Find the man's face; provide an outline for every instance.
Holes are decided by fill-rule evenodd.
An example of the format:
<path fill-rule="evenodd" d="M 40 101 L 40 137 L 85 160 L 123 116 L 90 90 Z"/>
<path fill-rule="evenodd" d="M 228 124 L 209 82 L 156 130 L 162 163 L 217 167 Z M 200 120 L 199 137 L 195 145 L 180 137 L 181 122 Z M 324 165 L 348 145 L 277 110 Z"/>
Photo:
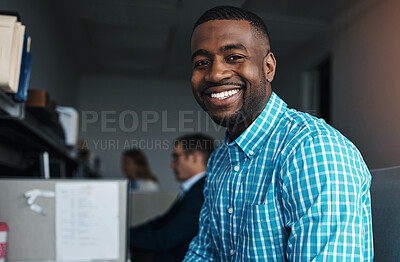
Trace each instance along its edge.
<path fill-rule="evenodd" d="M 191 80 L 192 90 L 198 103 L 211 117 L 216 123 L 229 128 L 239 124 L 247 127 L 256 118 L 266 105 L 270 96 L 270 79 L 265 75 L 270 73 L 265 65 L 266 57 L 272 56 L 274 62 L 273 54 L 269 52 L 269 44 L 267 40 L 261 37 L 256 37 L 248 21 L 226 20 L 212 20 L 199 25 L 193 32 L 191 43 L 193 74 Z M 274 73 L 275 67 L 273 67 L 272 78 Z"/>
<path fill-rule="evenodd" d="M 173 170 L 177 181 L 182 182 L 188 179 L 194 175 L 193 172 L 193 157 L 190 155 L 186 155 L 180 143 L 178 143 L 176 147 L 174 149 L 172 153 L 172 159 L 170 165 L 170 166 Z"/>

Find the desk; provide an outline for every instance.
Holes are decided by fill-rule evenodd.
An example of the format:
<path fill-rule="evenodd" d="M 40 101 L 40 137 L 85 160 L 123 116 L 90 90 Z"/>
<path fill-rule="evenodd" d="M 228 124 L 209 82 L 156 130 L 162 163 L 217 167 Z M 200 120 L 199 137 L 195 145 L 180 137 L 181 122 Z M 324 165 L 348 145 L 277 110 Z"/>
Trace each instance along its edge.
<path fill-rule="evenodd" d="M 134 191 L 130 193 L 130 221 L 129 225 L 134 226 L 147 221 L 161 214 L 165 213 L 172 204 L 177 197 L 179 191 L 172 191 L 150 192 L 134 192 Z"/>

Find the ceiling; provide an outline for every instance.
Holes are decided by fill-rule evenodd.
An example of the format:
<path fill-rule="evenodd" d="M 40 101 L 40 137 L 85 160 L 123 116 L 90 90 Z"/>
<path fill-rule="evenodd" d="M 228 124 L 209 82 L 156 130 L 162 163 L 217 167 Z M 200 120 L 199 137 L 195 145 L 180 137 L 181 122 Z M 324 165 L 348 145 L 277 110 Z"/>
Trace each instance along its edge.
<path fill-rule="evenodd" d="M 204 11 L 214 6 L 221 5 L 230 5 L 242 7 L 259 15 L 265 22 L 269 31 L 274 53 L 280 59 L 288 58 L 302 45 L 311 39 L 322 37 L 327 34 L 331 21 L 336 14 L 348 8 L 353 1 L 335 0 L 234 0 L 228 1 L 206 0 L 71 0 L 67 1 L 56 1 L 55 10 L 75 56 L 75 62 L 80 74 L 117 74 L 142 77 L 146 76 L 166 78 L 188 78 L 191 72 L 189 43 L 193 24 Z"/>

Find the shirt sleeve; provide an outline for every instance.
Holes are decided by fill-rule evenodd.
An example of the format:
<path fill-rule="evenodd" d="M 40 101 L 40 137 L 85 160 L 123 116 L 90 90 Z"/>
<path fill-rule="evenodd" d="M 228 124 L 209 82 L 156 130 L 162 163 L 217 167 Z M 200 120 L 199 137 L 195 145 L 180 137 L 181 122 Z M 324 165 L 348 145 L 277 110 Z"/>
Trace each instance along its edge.
<path fill-rule="evenodd" d="M 197 236 L 193 238 L 189 246 L 189 249 L 183 261 L 188 261 L 192 262 L 197 261 L 215 261 L 214 256 L 214 250 L 212 242 L 211 232 L 209 219 L 210 211 L 210 191 L 208 182 L 211 168 L 210 161 L 207 168 L 207 177 L 204 188 L 204 202 L 200 213 L 199 224 L 199 232 Z"/>
<path fill-rule="evenodd" d="M 371 179 L 370 174 L 359 152 L 351 142 L 340 137 L 318 135 L 307 138 L 294 146 L 287 156 L 281 168 L 282 190 L 282 199 L 285 225 L 289 233 L 286 251 L 286 255 L 289 261 L 344 261 L 373 261 L 373 248 L 370 197 L 369 191 Z"/>

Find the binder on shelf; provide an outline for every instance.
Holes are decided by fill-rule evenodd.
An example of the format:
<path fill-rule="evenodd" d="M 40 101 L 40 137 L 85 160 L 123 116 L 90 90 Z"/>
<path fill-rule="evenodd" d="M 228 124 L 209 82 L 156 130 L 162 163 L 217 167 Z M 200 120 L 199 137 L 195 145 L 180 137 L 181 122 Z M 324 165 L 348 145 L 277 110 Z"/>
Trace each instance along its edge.
<path fill-rule="evenodd" d="M 22 56 L 20 73 L 18 90 L 13 99 L 19 102 L 23 102 L 27 101 L 29 84 L 31 70 L 32 60 L 32 55 L 30 51 L 31 37 L 25 34 L 24 39 L 23 52 Z"/>
<path fill-rule="evenodd" d="M 13 37 L 14 33 L 15 25 L 17 21 L 17 17 L 11 16 L 0 15 L 0 47 L 1 51 L 0 60 L 0 88 L 5 91 L 7 91 L 7 87 L 9 86 L 10 74 L 11 55 L 12 51 L 13 43 Z"/>
<path fill-rule="evenodd" d="M 14 44 L 11 59 L 10 71 L 11 71 L 10 81 L 10 85 L 9 86 L 11 90 L 10 93 L 16 93 L 18 90 L 20 71 L 22 56 L 23 46 L 25 31 L 25 26 L 21 24 L 23 23 L 17 22 L 16 25 L 16 30 L 14 33 L 14 38 L 13 42 Z"/>
<path fill-rule="evenodd" d="M 0 10 L 0 15 L 13 16 L 15 16 L 16 17 L 18 22 L 21 22 L 20 16 L 18 12 L 14 11 L 12 11 Z"/>
<path fill-rule="evenodd" d="M 17 21 L 17 16 L 4 15 L 0 15 L 0 85 L 0 89 L 6 92 L 11 93 L 16 93 L 18 89 L 19 81 L 20 69 L 22 54 L 25 30 L 25 26 L 20 22 Z"/>

